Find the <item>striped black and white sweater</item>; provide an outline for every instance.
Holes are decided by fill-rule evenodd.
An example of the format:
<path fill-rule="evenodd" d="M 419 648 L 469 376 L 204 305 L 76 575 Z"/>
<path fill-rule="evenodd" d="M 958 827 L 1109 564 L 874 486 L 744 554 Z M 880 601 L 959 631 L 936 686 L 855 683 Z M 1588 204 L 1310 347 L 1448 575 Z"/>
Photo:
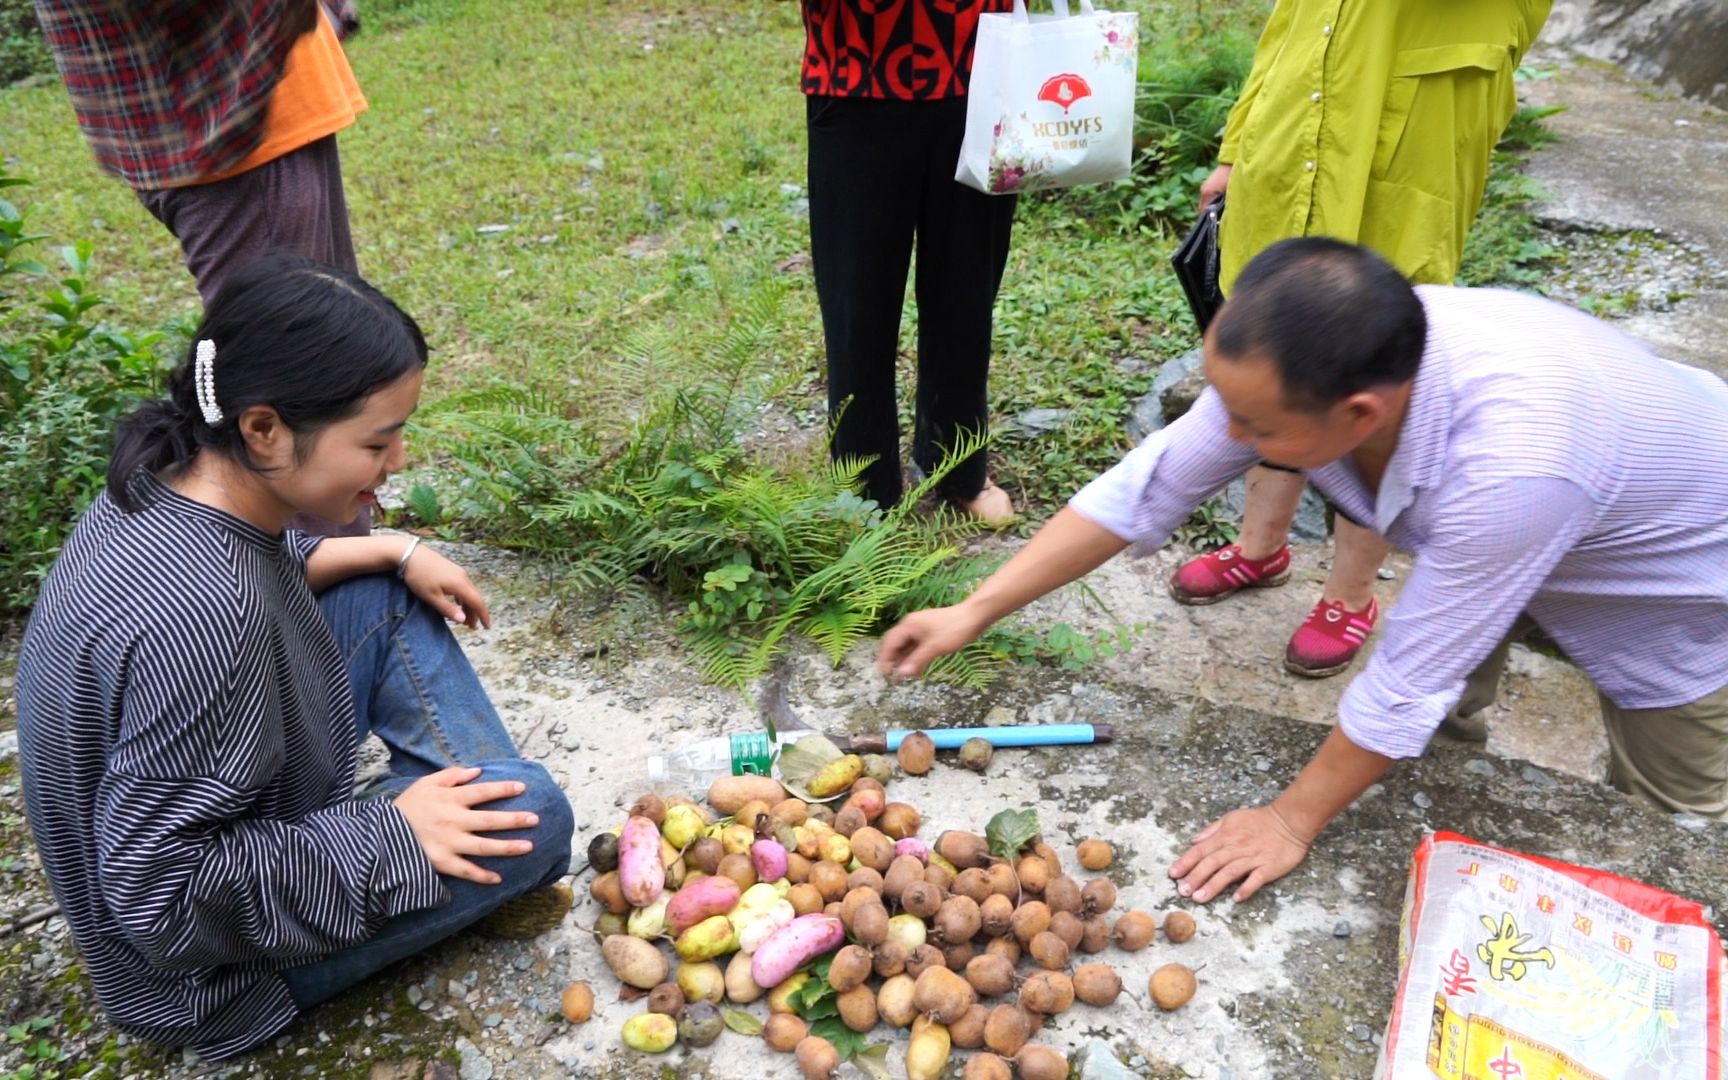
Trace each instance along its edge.
<path fill-rule="evenodd" d="M 125 513 L 103 493 L 78 524 L 48 578 L 27 629 L 18 671 L 18 724 L 28 818 L 46 870 L 104 1010 L 117 1026 L 138 1036 L 219 1058 L 241 1052 L 285 1027 L 297 1011 L 278 971 L 365 941 L 392 915 L 447 903 L 448 893 L 400 813 L 389 801 L 352 799 L 358 747 L 356 716 L 343 658 L 307 584 L 304 566 L 318 539 L 291 532 L 280 538 L 174 492 L 142 473 L 132 483 L 149 507 Z"/>

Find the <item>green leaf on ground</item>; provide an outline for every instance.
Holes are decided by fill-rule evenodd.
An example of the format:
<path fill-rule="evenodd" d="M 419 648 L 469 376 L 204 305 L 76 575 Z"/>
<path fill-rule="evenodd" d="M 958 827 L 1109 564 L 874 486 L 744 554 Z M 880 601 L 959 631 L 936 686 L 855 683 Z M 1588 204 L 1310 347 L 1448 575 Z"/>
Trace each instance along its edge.
<path fill-rule="evenodd" d="M 1035 810 L 1006 810 L 992 817 L 986 828 L 985 835 L 990 852 L 1003 859 L 1012 859 L 1024 848 L 1039 838 L 1040 828 Z"/>
<path fill-rule="evenodd" d="M 864 1035 L 848 1028 L 838 1016 L 817 1020 L 809 1026 L 811 1034 L 821 1037 L 831 1043 L 835 1048 L 841 1061 L 852 1060 L 862 1053 L 872 1049 Z"/>
<path fill-rule="evenodd" d="M 724 1022 L 729 1029 L 742 1035 L 751 1036 L 761 1035 L 764 1029 L 764 1025 L 762 1021 L 753 1015 L 734 1008 L 726 1008 L 720 1011 Z"/>

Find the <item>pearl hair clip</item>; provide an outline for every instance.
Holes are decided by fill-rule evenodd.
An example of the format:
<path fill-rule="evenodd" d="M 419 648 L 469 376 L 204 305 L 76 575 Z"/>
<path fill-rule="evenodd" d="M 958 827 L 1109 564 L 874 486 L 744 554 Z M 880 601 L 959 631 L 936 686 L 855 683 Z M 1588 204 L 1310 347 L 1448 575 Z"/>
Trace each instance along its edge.
<path fill-rule="evenodd" d="M 195 353 L 194 380 L 197 403 L 207 425 L 215 428 L 223 419 L 223 414 L 217 402 L 214 384 L 214 362 L 217 349 L 212 339 L 202 339 L 197 342 Z"/>

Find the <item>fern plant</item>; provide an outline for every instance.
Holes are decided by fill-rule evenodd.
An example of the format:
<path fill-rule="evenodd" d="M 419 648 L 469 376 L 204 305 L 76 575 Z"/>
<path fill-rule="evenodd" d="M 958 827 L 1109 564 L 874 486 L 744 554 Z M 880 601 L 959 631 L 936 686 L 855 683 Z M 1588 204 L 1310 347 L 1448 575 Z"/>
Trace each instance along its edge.
<path fill-rule="evenodd" d="M 865 461 L 830 462 L 824 445 L 787 460 L 753 454 L 745 448 L 764 403 L 787 394 L 802 374 L 773 361 L 784 287 L 775 283 L 748 297 L 724 325 L 688 341 L 661 330 L 639 333 L 621 346 L 588 415 L 612 418 L 611 425 L 567 415 L 555 396 L 533 388 L 503 387 L 442 401 L 418 421 L 418 435 L 456 468 L 457 491 L 421 500 L 474 523 L 493 541 L 555 555 L 569 567 L 569 584 L 638 598 L 651 593 L 679 604 L 678 626 L 709 678 L 742 689 L 766 672 L 795 636 L 808 637 L 836 662 L 860 640 L 911 609 L 956 601 L 994 563 L 960 556 L 958 545 L 978 527 L 946 513 L 926 514 L 914 510 L 958 461 L 985 448 L 984 440 L 967 440 L 895 509 L 886 511 L 856 493 Z M 943 664 L 944 677 L 979 686 L 1008 654 L 999 645 L 977 647 Z"/>

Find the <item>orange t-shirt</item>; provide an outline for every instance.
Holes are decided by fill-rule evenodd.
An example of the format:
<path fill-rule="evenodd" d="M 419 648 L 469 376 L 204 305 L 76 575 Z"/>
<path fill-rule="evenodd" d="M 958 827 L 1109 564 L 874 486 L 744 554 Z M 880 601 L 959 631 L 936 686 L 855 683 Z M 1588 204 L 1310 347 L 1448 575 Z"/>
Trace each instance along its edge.
<path fill-rule="evenodd" d="M 230 169 L 197 182 L 209 183 L 239 175 L 351 126 L 367 104 L 327 15 L 321 10 L 315 28 L 302 35 L 289 52 L 282 77 L 267 106 L 261 142 L 251 153 Z"/>

